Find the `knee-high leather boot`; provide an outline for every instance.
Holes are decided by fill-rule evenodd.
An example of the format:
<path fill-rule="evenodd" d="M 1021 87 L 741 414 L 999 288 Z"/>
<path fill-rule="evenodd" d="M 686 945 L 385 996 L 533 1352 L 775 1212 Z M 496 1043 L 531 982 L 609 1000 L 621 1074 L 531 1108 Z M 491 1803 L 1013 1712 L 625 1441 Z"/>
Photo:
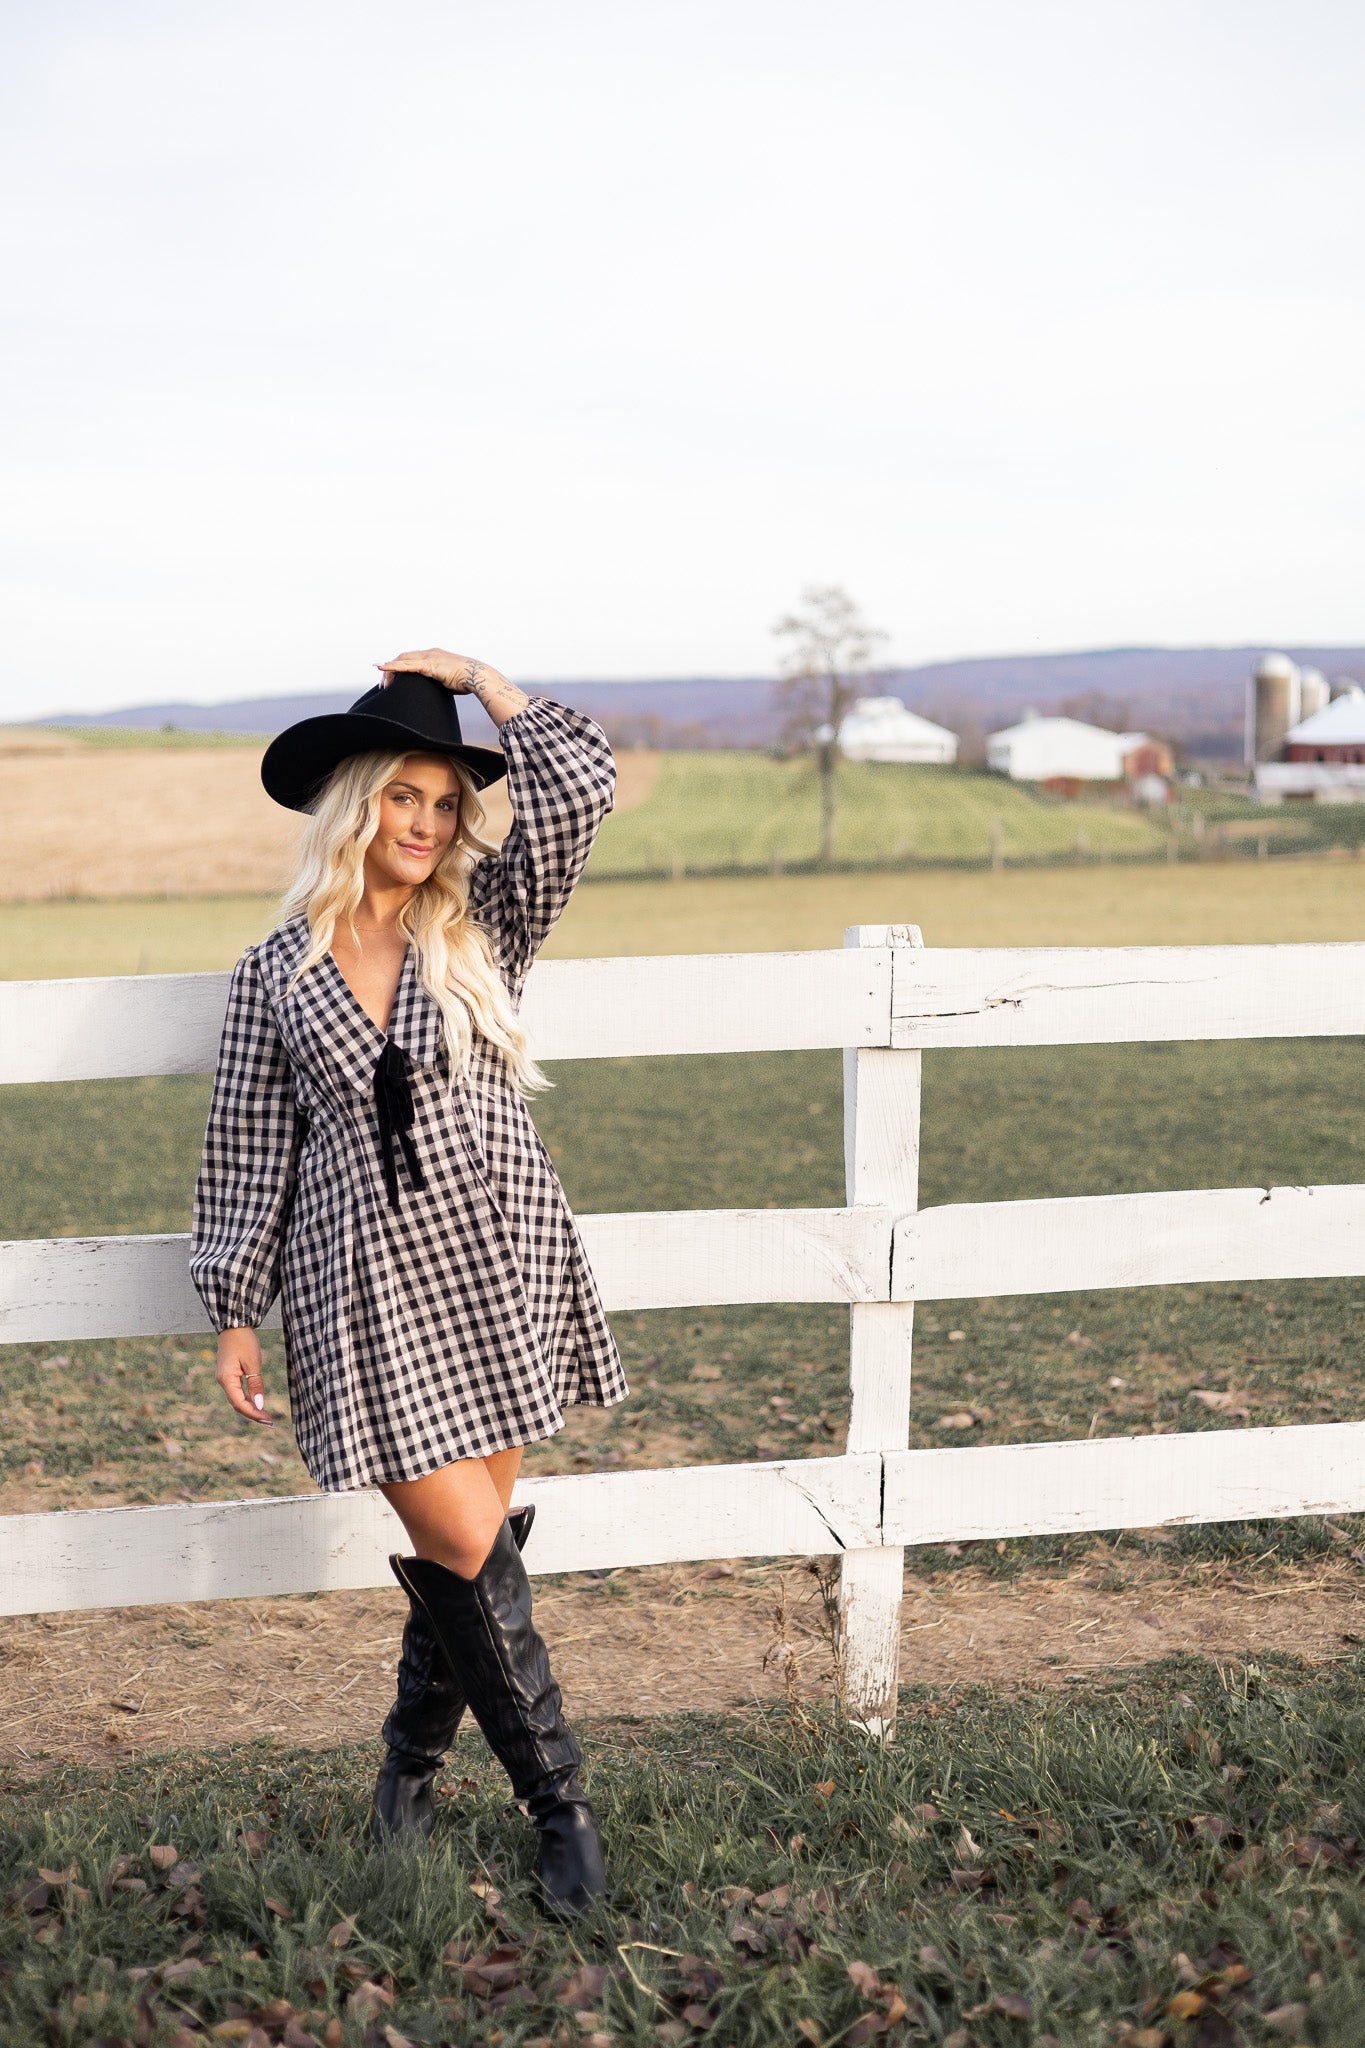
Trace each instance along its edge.
<path fill-rule="evenodd" d="M 404 1632 L 397 1676 L 397 1697 L 380 1731 L 388 1749 L 374 1788 L 369 1818 L 370 1834 L 377 1845 L 396 1837 L 424 1839 L 431 1835 L 435 1821 L 434 1779 L 454 1739 L 466 1705 L 464 1690 L 441 1649 L 422 1606 L 413 1600 Z M 518 1550 L 524 1548 L 535 1513 L 533 1504 L 512 1510 L 507 1518 Z"/>
<path fill-rule="evenodd" d="M 551 1672 L 546 1647 L 532 1623 L 530 1584 L 509 1524 L 505 1521 L 479 1573 L 470 1580 L 433 1561 L 394 1555 L 389 1562 L 416 1607 L 421 1606 L 465 1694 L 471 1713 L 509 1775 L 515 1797 L 524 1801 L 540 1837 L 538 1873 L 545 1905 L 560 1918 L 582 1914 L 606 1891 L 602 1847 L 596 1819 L 577 1776 L 582 1754 L 562 1715 L 561 1694 Z"/>

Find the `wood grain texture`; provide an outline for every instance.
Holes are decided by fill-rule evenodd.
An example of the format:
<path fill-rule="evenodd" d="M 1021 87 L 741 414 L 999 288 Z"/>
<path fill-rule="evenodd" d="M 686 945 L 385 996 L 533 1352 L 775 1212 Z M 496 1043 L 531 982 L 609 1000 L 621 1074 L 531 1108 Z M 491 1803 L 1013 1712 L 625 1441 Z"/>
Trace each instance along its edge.
<path fill-rule="evenodd" d="M 1319 945 L 1008 949 L 929 949 L 895 956 L 892 1045 L 908 1047 L 969 1047 L 1360 1034 L 1365 1028 L 1365 943 Z"/>
<path fill-rule="evenodd" d="M 527 985 L 522 1012 L 536 1057 L 546 1060 L 887 1044 L 890 1030 L 890 953 L 883 950 L 862 956 L 837 951 L 556 961 L 537 963 Z M 0 982 L 0 1082 L 36 1082 L 214 1070 L 230 976 L 207 974 Z"/>
<path fill-rule="evenodd" d="M 392 1584 L 388 1554 L 408 1547 L 400 1524 L 376 1491 L 235 1502 L 94 1510 L 0 1518 L 0 1613 L 15 1614 L 97 1607 L 146 1605 Z M 535 1503 L 538 1518 L 526 1561 L 533 1574 L 725 1557 L 806 1555 L 877 1544 L 881 1461 L 842 1457 L 537 1479 L 518 1486 L 516 1500 Z"/>
<path fill-rule="evenodd" d="M 851 1205 L 868 1204 L 893 1215 L 899 1227 L 911 1219 L 917 1206 L 921 1113 L 921 1054 L 880 1047 L 848 1048 L 843 1052 L 846 1192 Z M 841 1562 L 839 1610 L 841 1684 L 846 1710 L 876 1735 L 887 1738 L 894 1728 L 897 1707 L 903 1564 L 901 1551 L 870 1548 L 846 1552 Z M 883 1300 L 858 1304 L 851 1309 L 848 1453 L 902 1449 L 908 1441 L 914 1305 Z M 892 955 L 923 946 L 920 930 L 913 926 L 849 927 L 844 940 L 849 951 L 890 949 Z"/>
<path fill-rule="evenodd" d="M 866 1209 L 649 1212 L 579 1216 L 579 1225 L 608 1310 L 771 1302 L 828 1302 L 885 1299 L 889 1287 L 892 1237 L 890 1213 Z M 208 1322 L 189 1275 L 189 1239 L 183 1233 L 87 1239 L 20 1240 L 0 1243 L 0 1342 L 32 1342 L 205 1332 Z M 280 1327 L 278 1303 L 262 1326 Z"/>
<path fill-rule="evenodd" d="M 1233 1430 L 1018 1445 L 901 1451 L 886 1456 L 885 1540 L 913 1544 L 1358 1511 L 1365 1508 L 1365 1422 Z"/>
<path fill-rule="evenodd" d="M 898 1227 L 893 1280 L 894 1298 L 932 1300 L 1239 1280 L 1338 1277 L 1365 1274 L 1365 1186 L 1346 1185 L 1159 1192 L 940 1207 L 922 1211 Z"/>

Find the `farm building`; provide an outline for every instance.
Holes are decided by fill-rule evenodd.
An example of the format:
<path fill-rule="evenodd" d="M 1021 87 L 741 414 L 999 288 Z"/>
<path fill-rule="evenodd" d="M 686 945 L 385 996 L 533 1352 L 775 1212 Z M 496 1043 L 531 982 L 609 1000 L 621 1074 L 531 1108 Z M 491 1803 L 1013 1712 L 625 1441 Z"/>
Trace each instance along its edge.
<path fill-rule="evenodd" d="M 1365 689 L 1351 684 L 1324 706 L 1287 729 L 1275 760 L 1258 763 L 1254 772 L 1257 793 L 1262 802 L 1279 802 L 1286 798 L 1335 801 L 1365 800 Z"/>
<path fill-rule="evenodd" d="M 1117 733 L 1075 719 L 1027 714 L 1020 723 L 988 736 L 986 749 L 987 767 L 1011 779 L 1063 786 L 1087 782 L 1114 783 L 1132 778 L 1169 777 L 1172 767 L 1170 749 L 1141 732 Z"/>
<path fill-rule="evenodd" d="M 956 761 L 959 740 L 953 732 L 910 711 L 897 697 L 876 697 L 857 700 L 839 728 L 840 752 L 852 760 L 950 765 Z"/>

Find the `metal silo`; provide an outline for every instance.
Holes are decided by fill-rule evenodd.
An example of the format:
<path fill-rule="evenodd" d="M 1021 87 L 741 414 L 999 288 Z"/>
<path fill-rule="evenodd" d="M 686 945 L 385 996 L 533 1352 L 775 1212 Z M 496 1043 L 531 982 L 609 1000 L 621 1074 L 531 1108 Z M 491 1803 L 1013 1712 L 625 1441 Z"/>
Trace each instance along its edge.
<path fill-rule="evenodd" d="M 1298 718 L 1294 722 L 1306 719 L 1327 706 L 1331 696 L 1331 688 L 1325 675 L 1317 668 L 1305 667 L 1300 670 L 1300 686 Z"/>
<path fill-rule="evenodd" d="M 1253 672 L 1248 694 L 1248 735 L 1250 760 L 1248 764 L 1269 760 L 1278 753 L 1287 731 L 1300 720 L 1301 675 L 1298 666 L 1283 653 L 1267 653 Z"/>

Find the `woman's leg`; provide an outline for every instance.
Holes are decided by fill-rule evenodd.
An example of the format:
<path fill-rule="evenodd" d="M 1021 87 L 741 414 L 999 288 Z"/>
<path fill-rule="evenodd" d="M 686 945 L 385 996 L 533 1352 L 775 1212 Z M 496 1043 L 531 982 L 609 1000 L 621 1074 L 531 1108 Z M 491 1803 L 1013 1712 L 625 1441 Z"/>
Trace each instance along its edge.
<path fill-rule="evenodd" d="M 377 1843 L 396 1837 L 421 1840 L 431 1835 L 436 1817 L 434 1781 L 454 1738 L 465 1709 L 464 1687 L 445 1659 L 422 1609 L 414 1607 L 405 1626 L 397 1673 L 396 1698 L 381 1731 L 386 1750 L 371 1803 L 370 1832 Z M 519 1447 L 483 1461 L 504 1509 L 508 1506 L 521 1457 Z M 519 1549 L 529 1532 L 530 1508 L 508 1518 L 514 1540 Z"/>
<path fill-rule="evenodd" d="M 572 1916 L 588 1910 L 605 1889 L 602 1847 L 595 1816 L 577 1775 L 582 1754 L 562 1715 L 562 1703 L 543 1642 L 533 1624 L 531 1588 L 506 1511 L 519 1453 L 482 1461 L 464 1461 L 421 1479 L 382 1489 L 409 1532 L 417 1555 L 390 1559 L 396 1576 L 429 1624 L 490 1746 L 508 1771 L 515 1796 L 524 1801 L 540 1836 L 539 1879 L 546 1904 L 557 1914 Z"/>
<path fill-rule="evenodd" d="M 383 1484 L 380 1489 L 403 1523 L 417 1556 L 437 1562 L 464 1578 L 473 1579 L 487 1557 L 505 1519 L 522 1454 L 520 1446 L 491 1456 L 457 1461 L 415 1480 Z"/>

